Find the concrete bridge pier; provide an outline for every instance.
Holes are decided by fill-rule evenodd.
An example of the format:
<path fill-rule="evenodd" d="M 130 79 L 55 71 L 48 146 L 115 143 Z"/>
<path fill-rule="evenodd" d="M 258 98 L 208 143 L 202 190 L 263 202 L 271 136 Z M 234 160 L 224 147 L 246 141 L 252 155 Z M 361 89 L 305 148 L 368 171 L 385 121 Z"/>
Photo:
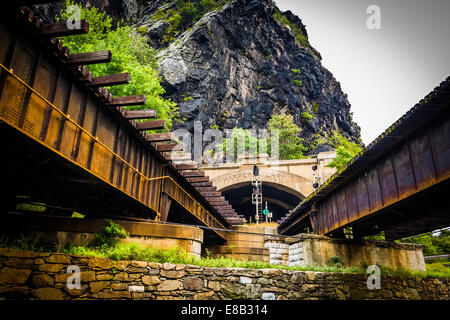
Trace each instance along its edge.
<path fill-rule="evenodd" d="M 204 246 L 203 252 L 210 252 L 213 257 L 231 257 L 236 259 L 254 261 L 262 261 L 276 265 L 301 266 L 326 266 L 337 262 L 343 266 L 351 266 L 360 267 L 374 265 L 389 267 L 395 269 L 402 268 L 417 271 L 425 271 L 426 267 L 423 255 L 423 245 L 389 242 L 385 241 L 365 240 L 337 239 L 310 234 L 300 234 L 293 237 L 278 236 L 276 228 L 268 228 L 239 226 L 232 229 L 237 233 L 227 233 L 227 245 L 217 246 Z"/>

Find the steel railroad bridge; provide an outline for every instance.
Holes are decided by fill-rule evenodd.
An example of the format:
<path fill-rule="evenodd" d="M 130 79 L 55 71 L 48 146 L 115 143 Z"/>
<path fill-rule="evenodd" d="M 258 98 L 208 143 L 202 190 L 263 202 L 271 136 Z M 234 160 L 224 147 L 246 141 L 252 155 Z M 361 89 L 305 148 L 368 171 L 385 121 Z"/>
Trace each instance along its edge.
<path fill-rule="evenodd" d="M 181 162 L 191 157 L 179 152 L 181 146 L 174 142 L 173 133 L 167 132 L 148 134 L 147 130 L 161 130 L 165 128 L 164 120 L 150 120 L 157 117 L 155 110 L 132 110 L 132 108 L 146 103 L 146 96 L 113 97 L 104 87 L 130 83 L 129 73 L 93 77 L 84 65 L 111 62 L 111 51 L 72 54 L 58 37 L 88 33 L 89 27 L 86 20 L 74 28 L 69 28 L 65 22 L 46 23 L 38 17 L 28 7 L 18 6 L 56 1 L 28 0 L 2 2 L 0 26 L 0 139 L 2 182 L 7 191 L 2 194 L 1 211 L 14 211 L 18 195 L 29 196 L 31 200 L 47 204 L 46 213 L 56 215 L 70 215 L 75 211 L 85 214 L 89 217 L 134 218 L 201 225 L 212 228 L 205 231 L 205 241 L 224 242 L 226 238 L 222 230 L 243 223 L 243 217 L 237 214 L 204 174 L 194 163 Z"/>
<path fill-rule="evenodd" d="M 393 240 L 450 226 L 450 76 L 389 128 L 342 169 L 337 172 L 319 188 L 311 194 L 287 215 L 279 226 L 279 234 L 292 235 L 311 230 L 316 234 L 343 238 L 345 231 L 351 231 L 354 239 L 376 234 L 384 230 L 386 240 Z"/>

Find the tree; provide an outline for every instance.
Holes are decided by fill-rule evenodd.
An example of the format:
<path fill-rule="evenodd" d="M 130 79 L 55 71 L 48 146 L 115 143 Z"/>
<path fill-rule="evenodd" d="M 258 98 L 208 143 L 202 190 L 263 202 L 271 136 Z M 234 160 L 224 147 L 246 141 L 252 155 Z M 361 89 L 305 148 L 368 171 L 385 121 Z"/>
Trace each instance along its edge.
<path fill-rule="evenodd" d="M 301 140 L 298 135 L 300 134 L 301 130 L 294 122 L 293 124 L 293 119 L 291 115 L 273 115 L 268 124 L 269 132 L 273 130 L 279 130 L 279 159 L 283 160 L 302 159 L 307 157 L 303 154 L 308 150 L 301 142 Z M 270 138 L 268 145 L 271 146 Z"/>
<path fill-rule="evenodd" d="M 333 146 L 336 149 L 337 157 L 332 160 L 327 166 L 330 167 L 334 167 L 338 170 L 342 168 L 358 154 L 360 153 L 362 149 L 360 145 L 350 141 L 337 132 L 333 132 L 333 134 L 328 136 L 328 140 Z"/>
<path fill-rule="evenodd" d="M 254 136 L 250 130 L 234 127 L 229 138 L 223 138 L 222 149 L 226 154 L 227 150 L 227 147 L 231 146 L 233 150 L 231 153 L 236 161 L 240 155 L 245 154 L 246 151 L 253 151 L 257 153 L 266 153 L 268 150 L 260 150 L 263 145 L 262 140 L 258 139 Z"/>
<path fill-rule="evenodd" d="M 434 236 L 430 234 L 426 235 L 422 235 L 417 237 L 403 240 L 400 241 L 402 242 L 415 243 L 424 245 L 423 253 L 425 256 L 430 255 L 450 254 L 450 230 L 443 230 L 438 236 Z"/>
<path fill-rule="evenodd" d="M 107 89 L 115 96 L 146 95 L 148 100 L 144 106 L 132 107 L 128 109 L 146 109 L 151 108 L 156 110 L 158 118 L 166 120 L 166 131 L 171 127 L 173 118 L 177 115 L 177 109 L 175 103 L 162 97 L 165 92 L 160 83 L 161 79 L 158 75 L 158 68 L 156 50 L 150 47 L 143 36 L 127 25 L 120 25 L 113 31 L 112 26 L 112 20 L 106 13 L 102 13 L 95 7 L 85 8 L 71 0 L 66 0 L 65 6 L 56 21 L 71 19 L 72 12 L 68 10 L 69 6 L 77 6 L 81 14 L 81 19 L 86 19 L 89 23 L 89 34 L 64 37 L 64 44 L 74 53 L 108 50 L 112 52 L 112 61 L 108 63 L 95 64 L 87 67 L 95 76 L 129 72 L 131 80 L 129 84 L 111 87 Z"/>

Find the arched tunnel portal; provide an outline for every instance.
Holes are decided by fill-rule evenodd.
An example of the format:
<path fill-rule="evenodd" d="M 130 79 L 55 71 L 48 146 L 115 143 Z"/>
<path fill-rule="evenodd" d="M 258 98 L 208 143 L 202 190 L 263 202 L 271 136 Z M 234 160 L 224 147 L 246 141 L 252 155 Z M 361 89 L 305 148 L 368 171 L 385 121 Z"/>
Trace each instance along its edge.
<path fill-rule="evenodd" d="M 299 202 L 305 198 L 305 196 L 295 190 L 292 189 L 283 185 L 271 182 L 263 182 L 262 184 L 263 208 L 265 207 L 265 203 L 267 200 L 267 207 L 273 214 L 272 221 L 279 221 L 290 210 L 299 204 Z M 243 182 L 228 186 L 220 190 L 228 201 L 238 213 L 244 215 L 247 220 L 254 222 L 256 210 L 256 208 L 251 199 L 253 188 L 250 181 L 246 182 Z"/>

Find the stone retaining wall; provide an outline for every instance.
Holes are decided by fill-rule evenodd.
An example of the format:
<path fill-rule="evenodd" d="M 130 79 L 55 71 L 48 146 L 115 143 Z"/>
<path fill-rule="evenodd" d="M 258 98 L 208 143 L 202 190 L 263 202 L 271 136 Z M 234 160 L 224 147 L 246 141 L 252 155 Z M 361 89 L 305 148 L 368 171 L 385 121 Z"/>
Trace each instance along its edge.
<path fill-rule="evenodd" d="M 381 276 L 381 290 L 369 290 L 366 285 L 367 275 L 361 274 L 352 274 L 288 271 L 275 269 L 256 270 L 252 269 L 228 269 L 203 267 L 188 265 L 161 264 L 136 261 L 114 261 L 106 259 L 59 254 L 41 253 L 10 249 L 0 249 L 0 299 L 40 299 L 44 300 L 65 299 L 193 299 L 197 300 L 210 299 L 265 299 L 269 300 L 298 299 L 449 299 L 450 279 L 432 279 L 410 278 L 395 276 Z M 73 274 L 66 272 L 70 265 L 77 265 L 80 269 L 81 288 L 69 289 L 66 282 Z"/>

